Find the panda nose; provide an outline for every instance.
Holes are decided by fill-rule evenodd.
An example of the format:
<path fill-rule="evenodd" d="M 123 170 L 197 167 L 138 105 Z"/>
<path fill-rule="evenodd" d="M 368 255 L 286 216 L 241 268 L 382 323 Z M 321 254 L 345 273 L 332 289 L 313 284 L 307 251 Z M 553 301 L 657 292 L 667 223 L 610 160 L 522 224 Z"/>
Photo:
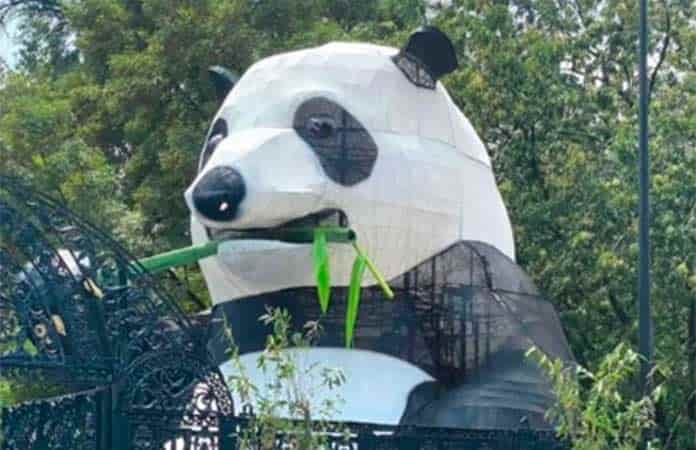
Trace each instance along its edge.
<path fill-rule="evenodd" d="M 242 175 L 232 167 L 222 166 L 211 169 L 197 183 L 192 193 L 192 198 L 193 204 L 197 211 L 206 218 L 215 221 L 229 221 L 234 219 L 237 214 L 239 206 L 245 195 L 246 189 Z"/>

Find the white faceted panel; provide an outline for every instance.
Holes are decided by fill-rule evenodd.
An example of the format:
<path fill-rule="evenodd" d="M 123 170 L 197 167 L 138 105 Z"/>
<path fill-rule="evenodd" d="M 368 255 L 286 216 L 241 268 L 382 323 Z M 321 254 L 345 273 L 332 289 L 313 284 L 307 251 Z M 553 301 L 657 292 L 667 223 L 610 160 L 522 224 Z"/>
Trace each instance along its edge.
<path fill-rule="evenodd" d="M 365 422 L 393 425 L 397 425 L 405 409 L 409 393 L 419 384 L 434 380 L 426 372 L 402 360 L 379 353 L 363 350 L 339 348 L 311 348 L 287 350 L 290 354 L 289 358 L 296 366 L 300 374 L 293 384 L 295 391 L 294 395 L 309 402 L 316 419 L 340 421 Z M 267 386 L 277 382 L 277 375 L 271 368 L 266 371 L 259 368 L 257 362 L 261 352 L 255 352 L 242 355 L 239 361 L 243 375 L 260 390 L 251 405 L 258 411 L 258 398 L 272 399 L 277 402 L 289 399 Z M 340 369 L 346 377 L 346 383 L 334 389 L 321 385 L 321 368 Z M 234 363 L 228 362 L 221 366 L 222 373 L 227 378 L 240 375 L 239 367 Z M 328 401 L 337 405 L 334 413 L 327 417 L 317 417 L 319 411 L 325 409 L 324 404 Z M 232 388 L 233 399 L 237 405 L 244 404 Z M 288 411 L 277 411 L 282 417 L 289 417 Z"/>
<path fill-rule="evenodd" d="M 270 228 L 329 208 L 343 210 L 359 241 L 387 279 L 395 277 L 462 239 L 488 242 L 514 259 L 514 241 L 506 210 L 496 186 L 486 149 L 470 124 L 439 82 L 435 90 L 418 87 L 409 81 L 391 59 L 397 49 L 364 44 L 336 43 L 274 56 L 254 64 L 234 87 L 215 118 L 227 121 L 229 131 L 186 194 L 191 210 L 194 242 L 201 243 L 209 239 L 204 227 L 215 229 Z M 215 303 L 255 294 L 314 284 L 310 245 L 265 241 L 224 243 L 218 256 L 200 262 Z M 370 173 L 348 185 L 331 178 L 316 149 L 296 132 L 295 113 L 306 100 L 320 98 L 339 106 L 360 124 L 378 150 Z M 190 196 L 198 181 L 216 167 L 232 167 L 243 179 L 246 192 L 234 219 L 227 222 L 210 221 L 196 211 Z M 349 245 L 330 246 L 333 285 L 348 285 L 354 254 Z M 324 148 L 321 158 L 331 158 L 331 148 Z M 367 275 L 364 284 L 375 282 Z"/>

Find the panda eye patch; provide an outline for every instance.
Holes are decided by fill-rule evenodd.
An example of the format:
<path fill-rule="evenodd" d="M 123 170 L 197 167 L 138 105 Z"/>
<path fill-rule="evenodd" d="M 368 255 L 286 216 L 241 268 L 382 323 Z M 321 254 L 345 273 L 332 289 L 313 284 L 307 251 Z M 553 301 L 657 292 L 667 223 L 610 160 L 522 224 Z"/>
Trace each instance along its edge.
<path fill-rule="evenodd" d="M 329 178 L 339 184 L 346 186 L 352 186 L 368 178 L 374 166 L 377 156 L 377 147 L 369 132 L 361 123 L 339 104 L 324 97 L 313 97 L 303 102 L 295 112 L 293 126 L 298 135 L 309 145 L 318 157 L 324 171 Z"/>
<path fill-rule="evenodd" d="M 201 154 L 199 162 L 199 171 L 203 169 L 209 159 L 212 155 L 219 144 L 227 135 L 227 122 L 223 119 L 218 119 L 212 127 Z"/>
<path fill-rule="evenodd" d="M 331 117 L 310 117 L 305 125 L 308 135 L 317 139 L 326 139 L 332 137 L 336 131 L 336 123 Z"/>

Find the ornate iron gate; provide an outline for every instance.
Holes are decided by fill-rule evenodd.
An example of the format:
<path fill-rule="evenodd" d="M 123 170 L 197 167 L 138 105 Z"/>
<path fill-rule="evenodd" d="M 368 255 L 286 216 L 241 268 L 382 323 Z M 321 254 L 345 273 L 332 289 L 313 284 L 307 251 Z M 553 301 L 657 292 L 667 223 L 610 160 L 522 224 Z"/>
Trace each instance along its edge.
<path fill-rule="evenodd" d="M 6 409 L 3 413 L 4 448 L 21 450 L 46 449 L 160 448 L 168 441 L 178 441 L 177 448 L 206 448 L 200 441 L 218 439 L 221 417 L 232 417 L 232 401 L 220 372 L 211 364 L 203 343 L 193 331 L 190 322 L 154 279 L 142 269 L 126 251 L 107 236 L 45 196 L 10 178 L 0 177 L 0 374 L 10 379 L 42 378 L 77 394 L 40 401 Z"/>
<path fill-rule="evenodd" d="M 2 448 L 6 450 L 155 450 L 209 450 L 238 448 L 239 438 L 254 420 L 248 416 L 234 416 L 233 403 L 224 381 L 192 325 L 154 278 L 144 271 L 124 249 L 99 230 L 25 184 L 0 175 L 0 375 L 10 380 L 41 379 L 59 384 L 71 394 L 11 406 L 2 410 Z M 339 424 L 344 432 L 327 435 L 327 446 L 333 449 L 357 450 L 422 449 L 528 449 L 551 450 L 563 448 L 549 432 L 519 431 L 477 431 L 392 427 L 367 424 Z M 273 448 L 294 448 L 292 436 L 277 435 Z M 266 448 L 252 439 L 250 448 Z"/>

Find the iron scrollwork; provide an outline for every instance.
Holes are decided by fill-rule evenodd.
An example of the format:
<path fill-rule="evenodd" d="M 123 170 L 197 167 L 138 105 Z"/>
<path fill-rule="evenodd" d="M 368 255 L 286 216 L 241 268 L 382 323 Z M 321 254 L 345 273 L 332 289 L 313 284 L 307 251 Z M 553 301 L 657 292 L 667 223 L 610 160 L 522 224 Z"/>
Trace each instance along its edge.
<path fill-rule="evenodd" d="M 0 374 L 30 377 L 39 372 L 48 380 L 64 384 L 77 393 L 58 399 L 49 399 L 5 409 L 2 428 L 6 438 L 2 446 L 8 450 L 40 448 L 97 448 L 98 441 L 109 449 L 112 443 L 97 439 L 97 424 L 131 429 L 126 448 L 160 448 L 165 441 L 210 441 L 220 428 L 220 418 L 233 414 L 232 400 L 217 367 L 211 364 L 203 344 L 170 295 L 161 288 L 157 280 L 144 271 L 125 250 L 98 229 L 24 183 L 0 175 Z M 93 396 L 83 391 L 95 387 L 108 390 L 116 405 L 108 411 L 96 409 Z M 110 432 L 116 443 L 124 430 L 114 429 Z"/>
<path fill-rule="evenodd" d="M 38 450 L 42 449 L 69 450 L 99 450 L 97 446 L 97 425 L 98 407 L 97 396 L 100 391 L 91 391 L 75 395 L 65 396 L 58 398 L 27 403 L 14 407 L 4 409 L 2 414 L 3 432 L 3 449 L 8 450 Z"/>

